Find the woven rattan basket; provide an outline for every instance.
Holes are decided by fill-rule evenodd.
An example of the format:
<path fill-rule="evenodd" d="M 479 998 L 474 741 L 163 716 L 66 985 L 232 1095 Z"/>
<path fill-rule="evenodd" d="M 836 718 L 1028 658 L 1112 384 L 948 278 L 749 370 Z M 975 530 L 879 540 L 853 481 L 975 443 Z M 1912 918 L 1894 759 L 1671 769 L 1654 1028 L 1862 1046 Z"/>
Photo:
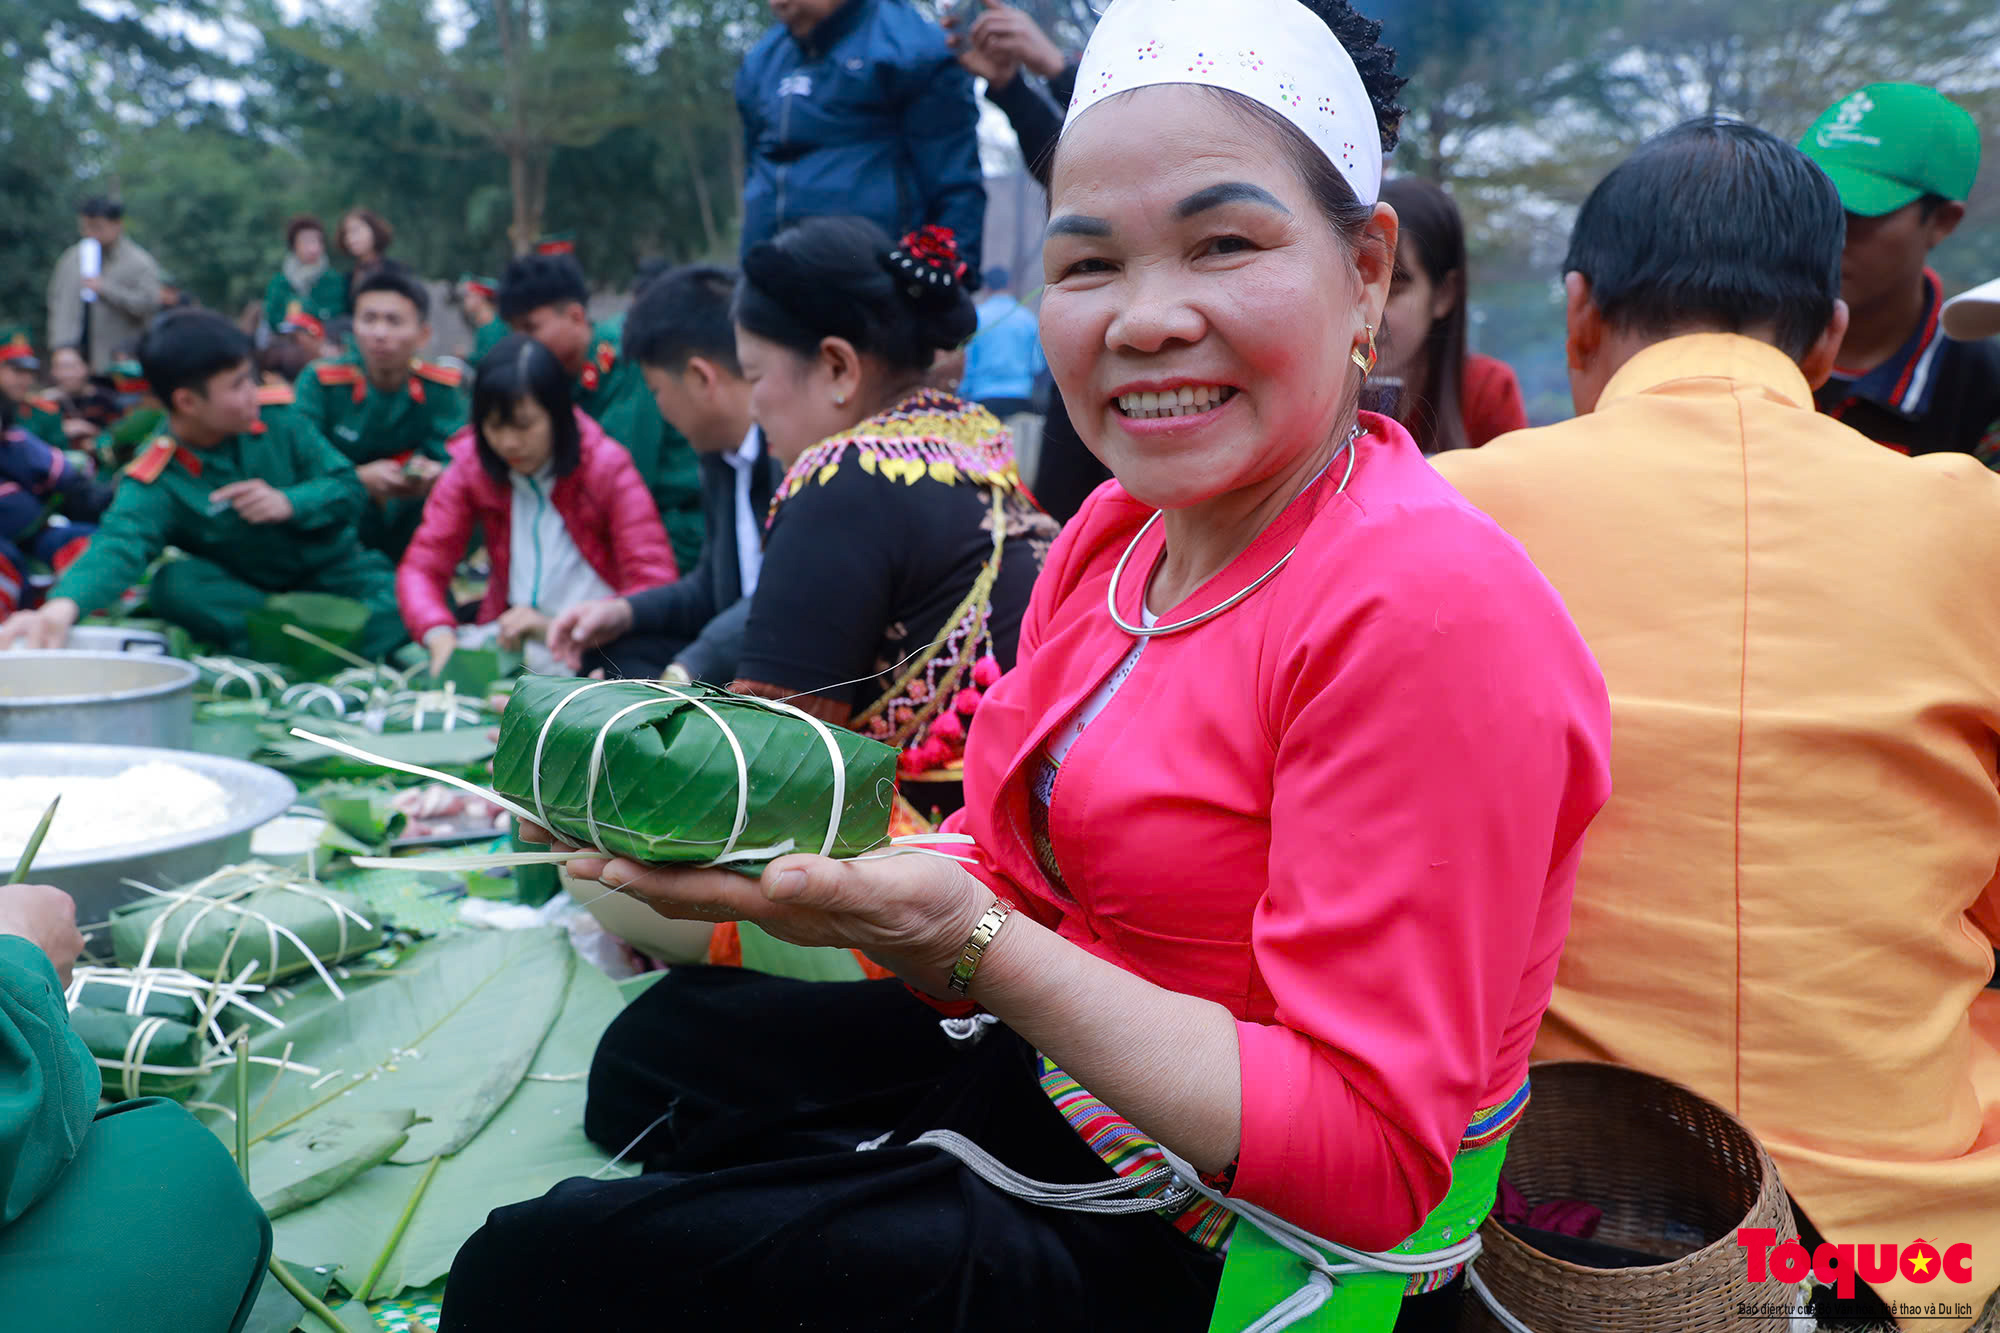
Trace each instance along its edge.
<path fill-rule="evenodd" d="M 1491 1218 L 1480 1231 L 1485 1250 L 1473 1268 L 1492 1297 L 1532 1333 L 1788 1333 L 1792 1321 L 1760 1312 L 1803 1302 L 1806 1291 L 1773 1281 L 1749 1284 L 1744 1251 L 1735 1238 L 1739 1227 L 1772 1227 L 1782 1242 L 1797 1236 L 1788 1198 L 1770 1158 L 1740 1121 L 1682 1086 L 1619 1066 L 1559 1061 L 1534 1066 L 1532 1100 L 1509 1144 L 1504 1175 L 1533 1204 L 1568 1199 L 1587 1201 L 1604 1211 L 1593 1240 L 1642 1253 L 1677 1256 L 1665 1265 L 1618 1269 L 1590 1269 L 1539 1253 Z M 1467 1300 L 1466 1333 L 1488 1333 L 1505 1328 L 1476 1296 Z"/>

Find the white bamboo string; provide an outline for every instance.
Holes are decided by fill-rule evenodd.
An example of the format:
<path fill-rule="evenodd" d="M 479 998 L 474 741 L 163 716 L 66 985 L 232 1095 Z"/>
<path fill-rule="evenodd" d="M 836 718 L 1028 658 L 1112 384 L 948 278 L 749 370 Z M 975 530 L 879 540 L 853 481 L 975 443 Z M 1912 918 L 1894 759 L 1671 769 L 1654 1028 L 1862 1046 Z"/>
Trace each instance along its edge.
<path fill-rule="evenodd" d="M 174 951 L 175 966 L 183 962 L 195 927 L 212 912 L 220 911 L 238 916 L 238 927 L 255 921 L 266 927 L 269 979 L 275 980 L 279 963 L 281 938 L 292 943 L 337 999 L 344 999 L 344 992 L 315 952 L 293 931 L 236 900 L 266 889 L 276 889 L 315 899 L 330 909 L 339 930 L 336 958 L 347 953 L 349 918 L 366 931 L 374 928 L 366 918 L 332 898 L 317 886 L 275 873 L 270 867 L 254 864 L 228 868 L 178 891 L 167 891 L 129 879 L 121 881 L 128 886 L 169 901 L 150 922 L 136 970 L 149 969 L 169 921 L 184 905 L 201 904 L 185 923 Z M 249 883 L 220 897 L 204 892 L 214 881 L 225 876 L 248 877 Z M 236 940 L 232 936 L 218 970 L 226 966 Z"/>

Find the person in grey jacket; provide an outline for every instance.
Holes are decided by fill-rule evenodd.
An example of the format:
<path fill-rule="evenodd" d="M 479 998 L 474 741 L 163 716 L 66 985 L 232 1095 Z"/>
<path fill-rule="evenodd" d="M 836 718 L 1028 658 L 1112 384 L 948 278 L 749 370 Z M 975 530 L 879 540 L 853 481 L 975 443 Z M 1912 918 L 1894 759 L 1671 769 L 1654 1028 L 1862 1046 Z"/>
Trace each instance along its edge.
<path fill-rule="evenodd" d="M 686 437 L 698 456 L 707 537 L 699 563 L 674 583 L 624 597 L 606 598 L 573 606 L 557 617 L 546 638 L 550 649 L 574 671 L 632 678 L 698 679 L 726 686 L 733 678 L 762 561 L 764 518 L 781 472 L 750 420 L 749 387 L 738 365 L 731 308 L 737 275 L 724 269 L 691 265 L 661 274 L 647 283 L 624 318 L 624 356 L 639 365 L 663 418 Z"/>
<path fill-rule="evenodd" d="M 95 196 L 79 206 L 79 242 L 63 252 L 52 271 L 47 290 L 48 346 L 81 346 L 94 372 L 108 372 L 120 347 L 137 340 L 161 304 L 161 274 L 154 256 L 124 234 L 122 203 Z M 100 257 L 95 275 L 84 274 L 82 260 L 87 246 Z"/>

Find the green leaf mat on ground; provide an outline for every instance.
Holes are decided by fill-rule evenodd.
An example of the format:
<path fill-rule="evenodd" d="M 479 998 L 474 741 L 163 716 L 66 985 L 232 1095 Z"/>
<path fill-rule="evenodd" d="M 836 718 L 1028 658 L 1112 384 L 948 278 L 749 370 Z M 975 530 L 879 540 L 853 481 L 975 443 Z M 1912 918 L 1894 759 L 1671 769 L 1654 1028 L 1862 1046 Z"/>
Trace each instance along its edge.
<path fill-rule="evenodd" d="M 599 1038 L 624 1004 L 618 987 L 593 967 L 576 966 L 563 993 L 561 1014 L 540 1045 L 524 1078 L 498 1113 L 457 1154 L 444 1159 L 416 1202 L 408 1229 L 375 1284 L 371 1297 L 391 1297 L 410 1288 L 429 1286 L 445 1276 L 459 1248 L 494 1208 L 537 1197 L 562 1180 L 604 1171 L 609 1158 L 584 1136 L 582 1124 L 586 1075 Z M 343 1288 L 358 1285 L 375 1265 L 398 1218 L 416 1195 L 427 1166 L 388 1164 L 374 1168 L 323 1200 L 276 1221 L 276 1254 L 336 1263 Z M 526 989 L 518 976 L 508 981 L 510 999 Z M 631 1174 L 632 1168 L 622 1164 L 605 1174 Z"/>
<path fill-rule="evenodd" d="M 307 1330 L 311 1333 L 327 1333 L 317 1320 L 305 1315 L 304 1308 L 268 1272 L 242 1333 L 291 1333 L 295 1329 Z M 288 1263 L 284 1266 L 312 1295 L 323 1299 L 334 1282 L 330 1264 L 318 1268 L 296 1263 Z"/>
<path fill-rule="evenodd" d="M 273 1220 L 327 1196 L 364 1172 L 385 1161 L 406 1144 L 416 1112 L 400 1109 L 376 1112 L 328 1112 L 310 1118 L 299 1129 L 283 1132 L 252 1147 L 249 1177 L 259 1203 Z"/>
<path fill-rule="evenodd" d="M 252 1147 L 284 1130 L 310 1126 L 316 1115 L 411 1109 L 424 1118 L 392 1160 L 409 1164 L 456 1151 L 476 1134 L 513 1092 L 556 1016 L 576 959 L 565 933 L 554 929 L 459 934 L 417 946 L 385 976 L 349 990 L 345 1000 L 311 1007 L 289 1002 L 277 1012 L 287 1027 L 258 1033 L 251 1041 L 252 1054 L 279 1057 L 290 1047 L 290 1062 L 316 1067 L 318 1076 L 253 1064 L 249 1092 Z M 198 1100 L 233 1106 L 236 1072 L 232 1065 L 203 1087 Z"/>
<path fill-rule="evenodd" d="M 838 773 L 845 773 L 845 787 L 833 855 L 856 856 L 886 842 L 899 752 L 842 727 L 822 728 L 756 700 L 699 684 L 677 687 L 678 697 L 640 681 L 581 682 L 574 679 L 528 676 L 518 683 L 503 718 L 493 777 L 494 789 L 527 809 L 545 812 L 552 827 L 569 841 L 650 862 L 705 862 L 729 849 L 745 851 L 792 843 L 798 851 L 819 852 L 825 840 Z M 842 758 L 837 769 L 826 745 L 829 735 Z"/>

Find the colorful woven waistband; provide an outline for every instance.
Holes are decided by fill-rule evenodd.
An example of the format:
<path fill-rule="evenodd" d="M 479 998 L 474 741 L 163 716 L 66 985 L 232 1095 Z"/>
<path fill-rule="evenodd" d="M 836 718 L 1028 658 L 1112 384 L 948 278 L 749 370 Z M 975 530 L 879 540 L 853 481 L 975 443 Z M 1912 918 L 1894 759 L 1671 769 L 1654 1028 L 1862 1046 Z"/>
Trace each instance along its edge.
<path fill-rule="evenodd" d="M 1530 1082 L 1524 1077 L 1522 1083 L 1506 1101 L 1496 1106 L 1475 1112 L 1458 1149 L 1461 1153 L 1489 1146 L 1510 1134 L 1518 1124 L 1530 1100 Z"/>

